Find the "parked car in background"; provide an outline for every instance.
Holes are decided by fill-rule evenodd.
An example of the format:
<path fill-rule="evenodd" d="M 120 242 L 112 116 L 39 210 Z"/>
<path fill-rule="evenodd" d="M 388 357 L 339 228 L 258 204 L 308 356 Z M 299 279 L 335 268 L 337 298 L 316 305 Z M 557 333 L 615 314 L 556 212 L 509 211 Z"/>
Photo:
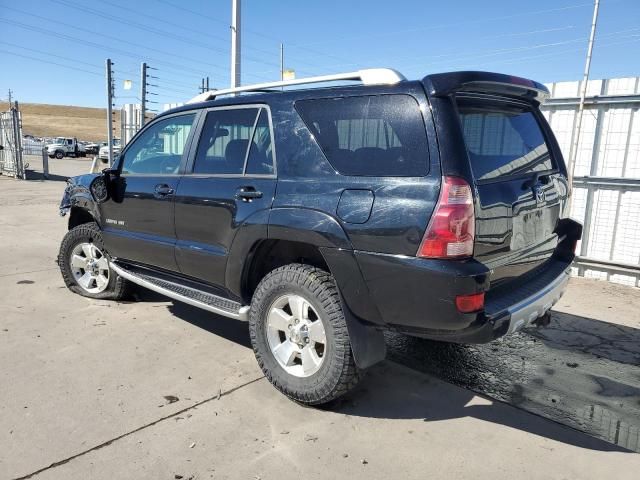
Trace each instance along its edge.
<path fill-rule="evenodd" d="M 99 154 L 99 150 L 102 144 L 95 142 L 88 142 L 85 146 L 85 150 L 87 154 L 97 155 Z M 106 145 L 106 141 L 104 144 Z"/>
<path fill-rule="evenodd" d="M 102 160 L 108 160 L 109 156 L 109 150 L 107 142 L 103 142 L 102 146 L 100 147 L 98 156 Z M 120 154 L 121 148 L 121 144 L 119 139 L 114 139 L 113 142 L 112 152 L 114 157 Z"/>
<path fill-rule="evenodd" d="M 528 79 L 488 72 L 457 72 L 429 75 L 414 82 L 387 68 L 324 77 L 323 81 L 361 80 L 362 84 L 310 89 L 279 90 L 285 81 L 254 86 L 254 94 L 235 96 L 253 87 L 206 92 L 187 104 L 155 117 L 130 141 L 111 169 L 70 179 L 61 203 L 61 214 L 69 214 L 68 231 L 60 246 L 58 261 L 65 283 L 74 292 L 92 298 L 121 300 L 133 283 L 217 314 L 249 321 L 249 335 L 258 364 L 271 383 L 288 397 L 305 404 L 322 404 L 341 396 L 356 385 L 364 370 L 385 357 L 384 329 L 446 342 L 483 343 L 515 332 L 535 322 L 548 323 L 548 312 L 565 290 L 582 225 L 568 218 L 570 188 L 560 148 L 538 105 L 549 93 L 545 86 Z"/>
<path fill-rule="evenodd" d="M 78 142 L 77 138 L 63 137 L 57 137 L 53 142 L 47 145 L 47 153 L 50 158 L 54 158 L 61 159 L 68 156 L 73 157 L 82 157 L 87 156 L 83 145 Z"/>

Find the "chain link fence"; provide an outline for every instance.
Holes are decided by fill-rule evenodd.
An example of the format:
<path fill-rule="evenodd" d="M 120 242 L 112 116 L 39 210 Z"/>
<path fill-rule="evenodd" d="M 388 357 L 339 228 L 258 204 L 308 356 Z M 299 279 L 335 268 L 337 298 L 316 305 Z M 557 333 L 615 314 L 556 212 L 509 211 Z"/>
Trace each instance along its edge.
<path fill-rule="evenodd" d="M 8 111 L 0 112 L 0 174 L 23 179 L 25 178 L 25 170 L 23 161 L 21 123 L 20 114 L 17 101 Z"/>

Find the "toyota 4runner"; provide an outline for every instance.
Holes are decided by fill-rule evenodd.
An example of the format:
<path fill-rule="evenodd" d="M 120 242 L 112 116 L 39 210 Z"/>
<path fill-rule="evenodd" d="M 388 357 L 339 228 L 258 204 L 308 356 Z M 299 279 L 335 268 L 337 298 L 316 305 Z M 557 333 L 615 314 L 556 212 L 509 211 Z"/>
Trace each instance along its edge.
<path fill-rule="evenodd" d="M 61 214 L 69 214 L 68 231 L 61 244 L 58 262 L 68 288 L 90 298 L 121 299 L 135 284 L 217 314 L 249 322 L 250 337 L 258 363 L 274 386 L 292 399 L 307 404 L 323 404 L 343 394 L 356 384 L 364 370 L 385 357 L 384 329 L 442 341 L 468 343 L 487 342 L 545 318 L 565 289 L 582 226 L 566 217 L 570 191 L 565 164 L 553 133 L 537 107 L 549 92 L 543 85 L 523 78 L 484 72 L 458 72 L 429 75 L 418 81 L 409 81 L 392 69 L 373 69 L 350 73 L 205 92 L 183 106 L 155 117 L 126 146 L 113 166 L 100 174 L 70 178 L 61 205 Z M 324 88 L 282 89 L 292 84 L 333 82 Z"/>

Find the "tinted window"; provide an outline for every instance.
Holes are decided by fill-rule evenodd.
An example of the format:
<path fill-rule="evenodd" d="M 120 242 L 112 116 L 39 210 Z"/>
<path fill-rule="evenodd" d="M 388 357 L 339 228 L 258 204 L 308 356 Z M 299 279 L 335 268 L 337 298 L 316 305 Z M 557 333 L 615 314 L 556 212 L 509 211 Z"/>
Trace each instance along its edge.
<path fill-rule="evenodd" d="M 553 169 L 553 163 L 536 117 L 531 110 L 525 107 L 476 100 L 463 99 L 457 101 L 464 137 L 472 168 L 476 180 L 488 180 L 504 176 L 525 175 L 533 172 Z"/>
<path fill-rule="evenodd" d="M 260 115 L 254 131 L 252 142 L 247 161 L 246 172 L 247 175 L 264 175 L 273 174 L 274 170 L 273 165 L 273 151 L 271 137 L 271 133 L 269 124 L 268 113 L 266 109 L 261 109 Z"/>
<path fill-rule="evenodd" d="M 346 175 L 373 176 L 421 176 L 427 174 L 428 147 L 425 127 L 418 104 L 413 97 L 406 95 L 381 95 L 328 99 L 306 100 L 296 102 L 296 108 L 320 145 L 328 160 L 339 173 Z"/>
<path fill-rule="evenodd" d="M 129 147 L 125 154 L 122 173 L 129 174 L 174 174 L 178 172 L 185 145 L 193 124 L 195 114 L 186 114 L 188 115 L 174 116 L 156 121 L 140 134 Z"/>
<path fill-rule="evenodd" d="M 242 174 L 252 132 L 259 110 L 258 108 L 248 108 L 244 109 L 235 109 L 217 110 L 209 112 L 206 117 L 196 154 L 194 173 L 215 174 Z"/>

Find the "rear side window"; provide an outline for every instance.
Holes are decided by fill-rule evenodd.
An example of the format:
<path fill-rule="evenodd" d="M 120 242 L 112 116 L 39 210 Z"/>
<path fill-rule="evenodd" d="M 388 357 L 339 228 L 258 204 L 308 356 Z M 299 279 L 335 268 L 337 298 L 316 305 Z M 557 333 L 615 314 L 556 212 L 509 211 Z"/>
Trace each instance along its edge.
<path fill-rule="evenodd" d="M 337 171 L 343 175 L 366 176 L 422 176 L 428 173 L 428 149 L 425 125 L 417 101 L 409 95 L 380 95 L 324 99 L 302 100 L 296 102 L 296 109 L 319 144 L 328 160 Z"/>
<path fill-rule="evenodd" d="M 528 175 L 536 172 L 552 170 L 555 166 L 551 157 L 539 124 L 532 110 L 526 107 L 504 103 L 473 99 L 458 99 L 458 109 L 464 138 L 475 179 L 480 181 L 497 179 L 503 177 Z"/>
<path fill-rule="evenodd" d="M 206 117 L 196 154 L 194 169 L 194 173 L 201 174 L 242 174 L 254 124 L 259 112 L 259 108 L 248 108 L 246 109 L 235 109 L 217 110 L 209 112 Z"/>
<path fill-rule="evenodd" d="M 230 108 L 213 110 L 207 113 L 199 143 L 197 149 L 193 172 L 197 174 L 226 175 L 274 175 L 274 160 L 272 138 L 267 108 L 249 107 L 247 108 Z"/>

